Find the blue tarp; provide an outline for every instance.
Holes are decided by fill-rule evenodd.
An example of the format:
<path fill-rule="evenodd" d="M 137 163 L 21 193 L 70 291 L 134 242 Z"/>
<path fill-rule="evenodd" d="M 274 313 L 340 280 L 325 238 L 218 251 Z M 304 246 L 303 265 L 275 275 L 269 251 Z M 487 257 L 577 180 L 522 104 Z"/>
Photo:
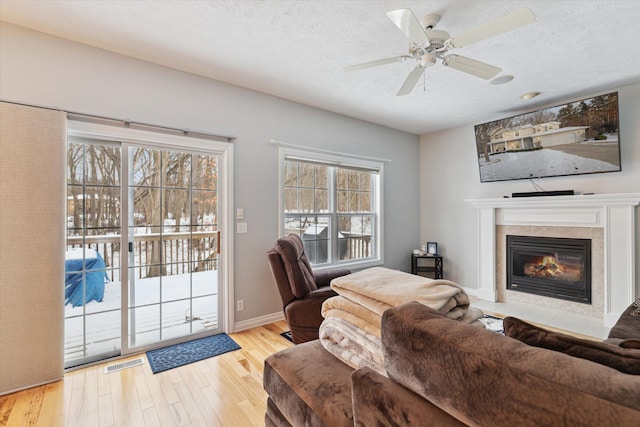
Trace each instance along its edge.
<path fill-rule="evenodd" d="M 98 302 L 102 302 L 104 295 L 105 282 L 109 279 L 105 272 L 106 267 L 103 259 L 97 251 L 87 251 L 87 256 L 84 260 L 86 263 L 83 270 L 83 258 L 74 258 L 65 260 L 65 305 L 70 304 L 74 307 L 81 306 L 94 300 Z M 83 291 L 83 278 L 86 278 L 86 295 L 85 302 L 82 301 Z"/>

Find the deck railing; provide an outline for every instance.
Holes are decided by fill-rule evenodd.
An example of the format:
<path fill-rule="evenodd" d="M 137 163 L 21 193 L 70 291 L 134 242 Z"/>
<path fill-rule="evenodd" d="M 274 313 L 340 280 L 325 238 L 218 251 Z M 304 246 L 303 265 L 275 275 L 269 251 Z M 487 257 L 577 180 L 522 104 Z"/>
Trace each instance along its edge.
<path fill-rule="evenodd" d="M 192 271 L 204 271 L 217 269 L 218 253 L 218 231 L 197 231 L 195 232 L 175 232 L 134 234 L 134 239 L 132 243 L 133 255 L 133 264 L 129 261 L 129 267 L 134 267 L 137 278 L 188 273 Z M 120 280 L 121 235 L 117 234 L 104 235 L 67 236 L 67 249 L 84 247 L 95 249 L 104 259 L 109 280 Z M 353 234 L 346 235 L 341 233 L 345 236 L 339 240 L 340 256 L 342 260 L 367 258 L 372 256 L 371 243 L 371 235 Z"/>
<path fill-rule="evenodd" d="M 341 232 L 346 240 L 347 243 L 345 252 L 341 254 L 341 259 L 360 259 L 372 256 L 371 243 L 371 235 Z"/>
<path fill-rule="evenodd" d="M 372 238 L 371 234 L 362 234 L 356 233 L 340 232 L 342 236 L 339 240 L 339 253 L 340 260 L 354 260 L 368 258 L 372 256 L 372 249 L 371 244 Z M 302 239 L 305 244 L 306 251 L 308 251 L 307 245 L 308 245 L 315 241 L 324 241 L 328 243 L 328 239 L 316 236 L 308 238 L 304 235 L 301 235 Z M 299 230 L 295 229 L 285 229 L 285 235 L 292 233 L 299 234 Z M 312 248 L 310 252 L 314 252 Z"/>
<path fill-rule="evenodd" d="M 197 231 L 195 232 L 175 232 L 135 234 L 131 247 L 133 254 L 133 263 L 129 262 L 129 267 L 135 267 L 137 278 L 187 273 L 194 271 L 203 271 L 217 269 L 218 251 L 218 231 Z M 120 275 L 121 239 L 120 234 L 105 235 L 67 236 L 67 249 L 84 247 L 94 249 L 103 257 L 110 280 L 119 280 Z"/>

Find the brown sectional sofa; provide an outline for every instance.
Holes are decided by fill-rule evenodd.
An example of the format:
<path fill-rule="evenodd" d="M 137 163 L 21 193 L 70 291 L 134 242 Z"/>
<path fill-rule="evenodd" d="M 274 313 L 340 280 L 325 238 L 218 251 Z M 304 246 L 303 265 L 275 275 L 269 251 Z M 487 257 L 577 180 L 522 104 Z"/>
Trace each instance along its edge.
<path fill-rule="evenodd" d="M 528 345 L 518 340 L 477 327 L 448 319 L 438 312 L 418 303 L 409 303 L 386 311 L 382 321 L 382 337 L 387 378 L 367 368 L 354 370 L 340 361 L 324 349 L 319 341 L 313 341 L 292 347 L 272 355 L 265 361 L 264 386 L 269 395 L 265 422 L 267 426 L 511 426 L 607 426 L 637 425 L 640 418 L 640 376 L 623 373 L 607 366 L 559 352 Z"/>

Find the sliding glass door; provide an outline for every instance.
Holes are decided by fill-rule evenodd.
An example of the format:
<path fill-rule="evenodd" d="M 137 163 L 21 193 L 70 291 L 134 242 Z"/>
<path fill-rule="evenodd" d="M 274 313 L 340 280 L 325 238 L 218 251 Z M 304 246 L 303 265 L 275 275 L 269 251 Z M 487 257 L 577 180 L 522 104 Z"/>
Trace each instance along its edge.
<path fill-rule="evenodd" d="M 196 335 L 208 335 L 223 332 L 222 317 L 225 307 L 224 253 L 221 246 L 224 212 L 224 166 L 227 153 L 203 147 L 164 146 L 156 141 L 119 139 L 109 132 L 101 139 L 94 135 L 99 132 L 71 131 L 68 141 L 67 206 L 67 240 L 65 290 L 65 367 L 71 367 L 122 354 L 185 340 Z"/>
<path fill-rule="evenodd" d="M 128 195 L 129 203 L 128 249 L 129 269 L 128 291 L 129 297 L 129 347 L 137 347 L 208 330 L 215 331 L 219 329 L 218 313 L 220 301 L 218 297 L 219 267 L 218 260 L 220 235 L 217 221 L 220 215 L 217 204 L 218 155 L 137 147 L 130 147 L 128 151 L 129 175 Z"/>
<path fill-rule="evenodd" d="M 120 262 L 121 246 L 121 148 L 119 144 L 104 140 L 84 138 L 69 138 L 67 149 L 67 241 L 65 257 L 65 367 L 70 367 L 120 354 L 121 348 L 121 267 Z"/>

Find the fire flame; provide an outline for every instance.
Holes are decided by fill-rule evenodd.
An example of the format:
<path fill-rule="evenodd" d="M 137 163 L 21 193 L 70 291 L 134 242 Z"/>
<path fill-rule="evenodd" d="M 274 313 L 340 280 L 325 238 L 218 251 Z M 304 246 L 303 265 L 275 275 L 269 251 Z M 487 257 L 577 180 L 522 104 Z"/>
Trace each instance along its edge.
<path fill-rule="evenodd" d="M 538 262 L 534 264 L 530 264 L 528 275 L 533 276 L 551 278 L 555 278 L 558 276 L 563 274 L 565 269 L 560 265 L 558 264 L 557 259 L 553 256 L 543 256 Z"/>
<path fill-rule="evenodd" d="M 546 255 L 535 258 L 531 258 L 531 262 L 525 263 L 523 272 L 525 276 L 538 278 L 551 279 L 557 279 L 571 281 L 576 281 L 581 280 L 583 274 L 580 266 L 570 265 L 558 260 L 554 255 Z"/>

